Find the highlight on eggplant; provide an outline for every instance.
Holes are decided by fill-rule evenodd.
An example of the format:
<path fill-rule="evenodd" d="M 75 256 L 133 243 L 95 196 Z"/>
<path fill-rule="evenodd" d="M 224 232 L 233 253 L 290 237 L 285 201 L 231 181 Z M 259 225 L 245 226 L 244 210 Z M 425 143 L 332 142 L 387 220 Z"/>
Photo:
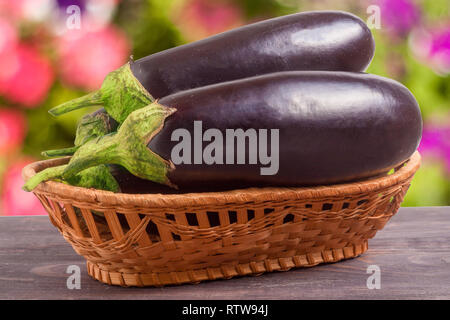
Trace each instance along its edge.
<path fill-rule="evenodd" d="M 132 175 L 149 181 L 149 191 L 155 183 L 186 190 L 193 188 L 218 191 L 227 188 L 278 186 L 300 186 L 338 183 L 362 179 L 386 173 L 409 158 L 417 148 L 421 137 L 422 121 L 419 107 L 414 97 L 408 89 L 396 81 L 381 77 L 362 73 L 319 71 L 294 71 L 276 73 L 212 85 L 176 93 L 131 113 L 115 133 L 89 141 L 78 149 L 65 168 L 53 176 L 67 181 L 83 170 L 100 165 L 113 164 L 122 166 Z M 229 129 L 279 129 L 279 169 L 276 175 L 261 175 L 259 165 L 249 163 L 228 165 L 217 163 L 180 164 L 174 165 L 171 160 L 172 149 L 180 142 L 171 139 L 173 131 L 183 128 L 194 137 L 196 133 L 194 124 L 198 119 L 202 121 L 203 130 L 214 129 L 224 133 Z M 48 172 L 46 177 L 33 176 L 25 185 L 28 190 L 50 176 Z M 250 153 L 246 147 L 244 159 L 249 159 Z M 143 184 L 143 193 L 147 187 Z"/>
<path fill-rule="evenodd" d="M 354 72 L 365 71 L 374 54 L 374 40 L 369 29 L 361 19 L 349 13 L 337 11 L 317 11 L 288 15 L 251 24 L 198 41 L 153 54 L 144 58 L 128 63 L 107 75 L 100 89 L 85 96 L 65 103 L 50 110 L 51 114 L 57 116 L 73 110 L 93 105 L 102 105 L 110 116 L 121 124 L 131 112 L 148 105 L 157 99 L 177 92 L 213 84 L 281 71 L 314 70 L 347 71 Z"/>

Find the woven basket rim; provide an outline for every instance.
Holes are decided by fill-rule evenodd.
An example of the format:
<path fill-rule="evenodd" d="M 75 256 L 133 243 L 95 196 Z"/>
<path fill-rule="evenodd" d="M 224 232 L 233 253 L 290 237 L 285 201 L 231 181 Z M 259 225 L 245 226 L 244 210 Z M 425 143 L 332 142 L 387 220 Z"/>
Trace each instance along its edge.
<path fill-rule="evenodd" d="M 291 200 L 296 199 L 316 199 L 331 198 L 343 196 L 351 196 L 383 189 L 397 184 L 410 178 L 420 168 L 421 156 L 417 150 L 400 168 L 390 175 L 354 182 L 322 186 L 306 187 L 271 187 L 238 189 L 229 191 L 179 194 L 135 194 L 115 193 L 108 191 L 77 187 L 54 181 L 40 183 L 32 192 L 39 194 L 53 195 L 60 198 L 71 199 L 81 202 L 100 204 L 107 206 L 159 207 L 172 208 L 195 206 L 234 204 L 241 204 L 250 202 Z M 40 161 L 32 163 L 24 167 L 22 171 L 22 176 L 25 181 L 40 171 L 46 168 L 67 163 L 71 157 L 60 158 Z"/>

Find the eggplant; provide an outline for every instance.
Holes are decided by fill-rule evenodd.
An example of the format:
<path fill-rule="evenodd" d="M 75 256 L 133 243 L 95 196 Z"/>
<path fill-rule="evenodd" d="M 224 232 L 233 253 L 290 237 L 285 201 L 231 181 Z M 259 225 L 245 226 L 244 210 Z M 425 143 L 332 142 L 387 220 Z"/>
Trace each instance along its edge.
<path fill-rule="evenodd" d="M 318 11 L 294 14 L 267 20 L 245 26 L 198 41 L 154 54 L 138 60 L 130 62 L 107 76 L 100 90 L 53 108 L 50 113 L 56 116 L 80 108 L 92 105 L 103 105 L 110 116 L 121 124 L 132 111 L 146 106 L 157 99 L 181 91 L 218 83 L 281 71 L 312 70 L 348 71 L 352 72 L 365 71 L 374 54 L 374 40 L 370 31 L 363 21 L 352 14 L 336 11 Z"/>
<path fill-rule="evenodd" d="M 172 132 L 178 128 L 186 128 L 194 138 L 194 121 L 201 120 L 204 133 L 208 128 L 215 128 L 223 132 L 230 128 L 252 129 L 279 129 L 279 171 L 273 175 L 261 175 L 261 165 L 242 164 L 238 165 L 181 164 L 168 173 L 168 179 L 181 189 L 188 186 L 219 188 L 224 185 L 239 186 L 302 186 L 342 182 L 365 178 L 386 172 L 408 159 L 417 148 L 421 138 L 422 122 L 419 106 L 407 88 L 395 81 L 368 74 L 320 72 L 289 72 L 275 74 L 192 90 L 169 96 L 159 100 L 160 104 L 178 110 L 164 122 L 164 128 L 150 140 L 148 147 L 164 159 L 171 159 L 171 152 L 178 142 L 170 140 Z M 246 148 L 245 159 L 249 159 L 250 148 Z"/>
<path fill-rule="evenodd" d="M 342 12 L 306 12 L 267 20 L 242 27 L 202 40 L 151 55 L 130 64 L 132 73 L 154 98 L 161 98 L 176 92 L 217 83 L 281 71 L 308 70 L 365 71 L 374 54 L 374 41 L 370 31 L 363 21 L 351 14 Z"/>
<path fill-rule="evenodd" d="M 63 179 L 68 179 L 84 169 L 101 164 L 115 164 L 123 166 L 134 176 L 185 191 L 193 189 L 215 191 L 233 188 L 275 186 L 300 186 L 319 185 L 352 181 L 383 174 L 407 160 L 418 147 L 422 131 L 422 121 L 419 107 L 414 97 L 406 87 L 396 81 L 373 75 L 360 73 L 319 71 L 295 71 L 276 73 L 228 82 L 180 92 L 163 98 L 147 107 L 134 111 L 119 128 L 117 132 L 88 142 L 77 150 L 62 174 Z M 249 134 L 243 148 L 228 133 L 236 133 L 240 128 L 240 133 L 256 133 L 256 140 Z M 152 190 L 155 185 L 149 181 L 148 190 Z M 146 192 L 146 185 L 142 184 L 142 191 Z M 39 183 L 39 176 L 33 183 Z"/>

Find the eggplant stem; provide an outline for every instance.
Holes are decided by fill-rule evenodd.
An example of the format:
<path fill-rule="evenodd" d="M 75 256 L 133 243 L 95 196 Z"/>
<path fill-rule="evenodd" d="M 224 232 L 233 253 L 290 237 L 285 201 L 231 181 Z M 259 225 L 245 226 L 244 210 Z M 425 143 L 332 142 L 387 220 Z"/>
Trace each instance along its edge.
<path fill-rule="evenodd" d="M 177 187 L 168 180 L 167 173 L 174 168 L 172 163 L 162 158 L 147 147 L 148 143 L 154 135 L 160 131 L 164 124 L 165 119 L 177 110 L 163 106 L 155 102 L 144 108 L 137 110 L 130 114 L 120 127 L 116 133 L 107 135 L 88 141 L 77 150 L 71 159 L 68 165 L 63 172 L 62 177 L 67 180 L 86 168 L 103 164 L 116 164 L 125 167 L 129 172 L 138 177 L 173 187 Z"/>
<path fill-rule="evenodd" d="M 110 134 L 112 135 L 103 136 L 93 140 L 88 141 L 87 143 L 81 146 L 74 155 L 62 175 L 64 179 L 68 180 L 83 170 L 103 164 L 115 163 L 114 157 L 116 153 L 117 147 L 114 137 L 117 134 Z"/>
<path fill-rule="evenodd" d="M 26 182 L 23 189 L 30 192 L 41 182 L 53 179 L 59 179 L 74 185 L 115 191 L 119 190 L 119 186 L 109 171 L 107 164 L 117 164 L 126 168 L 129 172 L 138 177 L 176 188 L 166 176 L 174 167 L 172 163 L 162 158 L 147 147 L 148 142 L 162 129 L 165 119 L 176 111 L 176 109 L 165 107 L 155 102 L 144 108 L 139 109 L 131 113 L 119 128 L 117 132 L 91 139 L 77 149 L 68 164 L 46 169 L 38 173 Z"/>
<path fill-rule="evenodd" d="M 131 70 L 130 63 L 128 63 L 114 71 L 110 72 L 105 78 L 100 89 L 85 96 L 68 102 L 51 109 L 49 113 L 56 116 L 81 108 L 94 105 L 102 105 L 110 116 L 119 123 L 123 123 L 129 114 L 152 103 L 155 99 L 151 95 L 142 85 L 134 75 Z"/>
<path fill-rule="evenodd" d="M 41 152 L 41 155 L 45 157 L 50 157 L 48 158 L 54 157 L 69 156 L 74 154 L 79 147 L 80 146 L 73 146 L 73 147 L 58 149 L 53 150 L 49 150 Z"/>
<path fill-rule="evenodd" d="M 29 192 L 33 190 L 39 183 L 50 180 L 59 180 L 62 182 L 66 182 L 72 185 L 82 187 L 100 189 L 119 193 L 120 189 L 119 185 L 111 173 L 106 165 L 102 165 L 89 168 L 75 175 L 66 181 L 62 180 L 62 175 L 65 169 L 69 165 L 65 164 L 60 166 L 52 167 L 39 172 L 28 180 L 21 189 Z"/>
<path fill-rule="evenodd" d="M 41 182 L 53 179 L 60 179 L 62 174 L 67 166 L 67 163 L 66 165 L 62 165 L 45 169 L 39 172 L 28 180 L 26 182 L 22 188 L 24 190 L 28 192 L 31 191 Z"/>
<path fill-rule="evenodd" d="M 71 100 L 53 108 L 48 111 L 51 115 L 55 116 L 59 116 L 72 111 L 90 106 L 101 105 L 103 101 L 102 96 L 101 90 L 95 91 L 84 96 Z"/>

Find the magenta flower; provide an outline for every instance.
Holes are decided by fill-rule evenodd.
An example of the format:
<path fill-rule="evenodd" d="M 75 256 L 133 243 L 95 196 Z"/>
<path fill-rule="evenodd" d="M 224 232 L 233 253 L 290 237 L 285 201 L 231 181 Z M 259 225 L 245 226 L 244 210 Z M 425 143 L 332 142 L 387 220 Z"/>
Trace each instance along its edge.
<path fill-rule="evenodd" d="M 68 84 L 90 90 L 98 89 L 107 74 L 121 66 L 127 61 L 130 51 L 130 47 L 126 37 L 121 31 L 111 25 L 98 31 L 90 32 L 85 32 L 78 30 L 74 30 L 64 35 L 59 42 L 58 49 L 60 56 L 60 69 L 63 80 Z"/>
<path fill-rule="evenodd" d="M 420 11 L 418 7 L 413 0 L 378 0 L 378 4 L 381 10 L 381 23 L 383 27 L 387 27 L 395 36 L 406 36 L 410 32 L 412 28 L 420 22 Z"/>
<path fill-rule="evenodd" d="M 43 215 L 47 214 L 45 210 L 42 206 L 39 200 L 35 197 L 33 193 L 26 192 L 21 189 L 23 182 L 21 174 L 22 168 L 31 161 L 22 160 L 12 165 L 7 169 L 3 179 L 2 195 L 3 213 L 6 215 Z"/>
<path fill-rule="evenodd" d="M 450 126 L 426 125 L 424 128 L 420 145 L 418 149 L 422 155 L 426 156 L 430 156 L 434 158 L 438 159 L 444 162 L 446 166 L 447 172 L 450 173 Z"/>
<path fill-rule="evenodd" d="M 19 111 L 10 109 L 0 109 L 0 155 L 8 153 L 18 148 L 22 143 L 25 137 L 26 133 L 26 119 L 23 113 Z"/>
<path fill-rule="evenodd" d="M 429 58 L 433 66 L 437 72 L 444 74 L 450 74 L 450 27 L 446 28 L 448 29 L 441 30 L 435 33 L 432 39 L 431 47 L 429 53 Z"/>
<path fill-rule="evenodd" d="M 446 28 L 438 28 L 434 30 L 427 30 L 424 28 L 415 30 L 411 35 L 410 45 L 412 50 L 417 57 L 426 64 L 427 64 L 437 73 L 443 75 L 450 74 L 450 25 Z"/>
<path fill-rule="evenodd" d="M 59 8 L 64 12 L 66 11 L 67 7 L 74 5 L 78 6 L 80 8 L 81 12 L 85 12 L 86 0 L 57 0 L 56 2 Z"/>
<path fill-rule="evenodd" d="M 9 101 L 17 103 L 29 108 L 35 107 L 45 99 L 50 88 L 53 82 L 54 76 L 51 65 L 47 58 L 43 56 L 34 48 L 25 44 L 20 44 L 13 48 L 4 55 L 6 60 L 0 61 L 0 67 L 5 71 L 4 75 L 0 78 L 0 94 L 7 98 Z"/>

